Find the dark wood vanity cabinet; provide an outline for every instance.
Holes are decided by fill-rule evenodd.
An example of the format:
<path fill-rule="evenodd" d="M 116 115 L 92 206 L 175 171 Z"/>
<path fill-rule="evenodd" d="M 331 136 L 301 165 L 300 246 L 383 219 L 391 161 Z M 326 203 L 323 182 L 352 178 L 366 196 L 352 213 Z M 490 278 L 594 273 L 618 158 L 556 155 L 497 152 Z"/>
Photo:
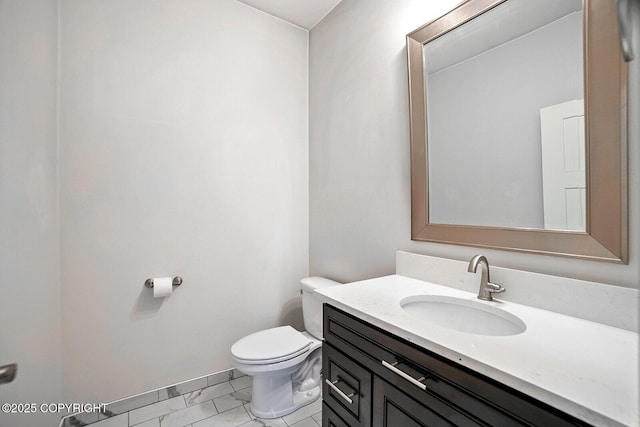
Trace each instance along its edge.
<path fill-rule="evenodd" d="M 324 304 L 323 387 L 323 427 L 370 426 L 378 427 L 445 426 L 586 426 L 587 424 L 511 388 L 397 337 L 332 306 Z"/>

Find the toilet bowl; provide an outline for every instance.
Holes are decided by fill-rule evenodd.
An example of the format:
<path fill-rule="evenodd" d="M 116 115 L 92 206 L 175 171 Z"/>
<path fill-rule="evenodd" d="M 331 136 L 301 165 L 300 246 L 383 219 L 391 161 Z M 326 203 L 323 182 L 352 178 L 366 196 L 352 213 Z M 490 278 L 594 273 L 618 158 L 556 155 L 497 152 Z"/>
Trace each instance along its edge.
<path fill-rule="evenodd" d="M 253 414 L 260 418 L 277 418 L 288 414 L 305 405 L 309 404 L 318 399 L 321 389 L 320 376 L 322 359 L 321 354 L 322 324 L 322 302 L 315 295 L 315 290 L 321 288 L 340 284 L 321 277 L 312 277 L 301 280 L 304 324 L 307 331 L 300 332 L 289 326 L 282 326 L 253 333 L 237 341 L 231 348 L 231 352 L 235 366 L 239 371 L 253 377 L 252 399 L 250 409 Z"/>

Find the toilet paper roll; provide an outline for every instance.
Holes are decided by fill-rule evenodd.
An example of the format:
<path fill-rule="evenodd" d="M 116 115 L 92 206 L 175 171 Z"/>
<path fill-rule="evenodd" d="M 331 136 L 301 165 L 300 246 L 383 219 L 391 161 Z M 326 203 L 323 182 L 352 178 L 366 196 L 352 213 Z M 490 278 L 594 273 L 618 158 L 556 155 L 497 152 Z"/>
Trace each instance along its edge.
<path fill-rule="evenodd" d="M 163 277 L 159 278 L 153 278 L 153 294 L 154 298 L 163 297 L 169 296 L 172 292 L 173 288 L 172 283 L 172 277 Z"/>

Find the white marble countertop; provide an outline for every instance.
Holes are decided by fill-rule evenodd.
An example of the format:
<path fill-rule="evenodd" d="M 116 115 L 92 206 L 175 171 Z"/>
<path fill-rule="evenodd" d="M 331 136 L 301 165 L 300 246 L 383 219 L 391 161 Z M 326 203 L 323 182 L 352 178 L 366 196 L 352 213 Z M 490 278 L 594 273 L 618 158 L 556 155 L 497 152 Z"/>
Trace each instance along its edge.
<path fill-rule="evenodd" d="M 503 301 L 481 302 L 474 294 L 456 289 L 398 275 L 384 277 L 316 290 L 316 294 L 326 302 L 396 335 L 501 382 L 593 425 L 640 426 L 639 368 L 639 335 L 633 332 L 528 306 Z M 413 318 L 400 307 L 400 300 L 413 295 L 443 295 L 472 300 L 498 307 L 520 318 L 528 326 L 523 333 L 507 336 L 487 336 L 460 332 Z"/>

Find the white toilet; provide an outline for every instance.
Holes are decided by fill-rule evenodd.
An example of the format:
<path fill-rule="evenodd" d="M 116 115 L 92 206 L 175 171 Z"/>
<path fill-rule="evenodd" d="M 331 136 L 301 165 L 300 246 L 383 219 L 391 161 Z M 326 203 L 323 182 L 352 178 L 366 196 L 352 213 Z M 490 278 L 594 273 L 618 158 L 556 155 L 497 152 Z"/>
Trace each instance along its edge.
<path fill-rule="evenodd" d="M 237 341 L 231 348 L 232 357 L 238 370 L 253 377 L 251 412 L 259 418 L 275 418 L 284 416 L 303 406 L 313 402 L 320 396 L 321 347 L 322 331 L 322 302 L 315 295 L 315 289 L 338 285 L 338 282 L 319 277 L 302 278 L 302 301 L 305 332 L 300 332 L 289 326 L 276 327 L 251 334 Z"/>

